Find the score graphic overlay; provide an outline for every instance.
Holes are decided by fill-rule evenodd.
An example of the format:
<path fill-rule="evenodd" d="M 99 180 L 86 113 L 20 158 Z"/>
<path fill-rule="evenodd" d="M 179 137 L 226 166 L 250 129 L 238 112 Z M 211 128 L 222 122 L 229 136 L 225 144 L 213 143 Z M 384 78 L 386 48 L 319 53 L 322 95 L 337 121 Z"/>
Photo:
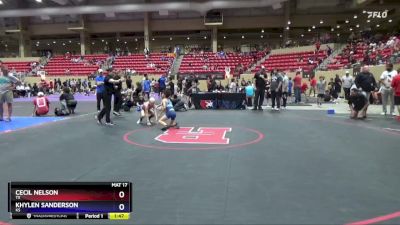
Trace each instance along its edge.
<path fill-rule="evenodd" d="M 132 182 L 10 182 L 8 185 L 8 197 L 9 201 L 8 210 L 11 214 L 11 219 L 99 219 L 122 220 L 128 220 L 132 210 Z"/>

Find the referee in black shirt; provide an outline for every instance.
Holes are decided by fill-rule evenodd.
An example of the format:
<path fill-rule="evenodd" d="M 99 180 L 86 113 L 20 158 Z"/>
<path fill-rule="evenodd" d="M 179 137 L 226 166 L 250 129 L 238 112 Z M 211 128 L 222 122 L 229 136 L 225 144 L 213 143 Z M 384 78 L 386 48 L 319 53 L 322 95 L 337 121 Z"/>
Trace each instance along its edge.
<path fill-rule="evenodd" d="M 260 73 L 257 72 L 255 75 L 255 84 L 256 88 L 254 102 L 254 108 L 251 110 L 262 110 L 262 107 L 264 99 L 265 93 L 265 89 L 266 83 L 263 77 L 261 77 Z"/>
<path fill-rule="evenodd" d="M 116 85 L 124 81 L 122 78 L 118 79 L 115 79 L 113 74 L 109 73 L 105 78 L 104 81 L 104 85 L 105 89 L 103 93 L 103 107 L 99 114 L 98 115 L 97 119 L 99 124 L 102 124 L 102 120 L 105 115 L 106 119 L 106 124 L 107 126 L 111 126 L 115 125 L 111 122 L 110 116 L 111 110 L 111 104 L 112 96 L 115 91 L 115 85 Z"/>
<path fill-rule="evenodd" d="M 120 83 L 114 84 L 114 103 L 113 114 L 117 116 L 121 116 L 121 113 L 119 112 L 122 104 L 122 93 L 121 95 L 122 87 L 122 82 L 118 82 Z M 121 77 L 118 73 L 116 74 L 115 74 L 113 79 L 116 80 L 120 80 L 121 78 Z"/>

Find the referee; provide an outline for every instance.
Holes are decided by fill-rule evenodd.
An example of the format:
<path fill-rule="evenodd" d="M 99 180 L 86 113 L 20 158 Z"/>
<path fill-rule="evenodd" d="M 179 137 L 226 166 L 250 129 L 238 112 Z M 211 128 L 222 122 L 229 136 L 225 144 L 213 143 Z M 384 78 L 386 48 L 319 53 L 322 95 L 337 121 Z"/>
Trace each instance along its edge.
<path fill-rule="evenodd" d="M 115 85 L 116 85 L 124 81 L 124 79 L 123 78 L 117 79 L 114 78 L 114 73 L 110 73 L 105 77 L 104 82 L 103 103 L 103 107 L 97 117 L 98 123 L 98 124 L 102 125 L 102 120 L 104 116 L 106 117 L 106 121 L 105 125 L 109 126 L 113 126 L 114 125 L 111 121 L 110 117 L 111 109 L 111 104 L 112 96 L 115 91 Z"/>

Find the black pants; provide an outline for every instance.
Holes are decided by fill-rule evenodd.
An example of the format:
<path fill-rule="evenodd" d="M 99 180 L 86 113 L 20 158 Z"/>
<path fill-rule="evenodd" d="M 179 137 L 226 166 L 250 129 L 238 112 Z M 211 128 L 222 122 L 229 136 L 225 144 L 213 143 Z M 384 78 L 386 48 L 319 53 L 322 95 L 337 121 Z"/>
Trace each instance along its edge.
<path fill-rule="evenodd" d="M 104 106 L 103 93 L 96 93 L 97 106 L 97 110 L 100 111 L 101 109 L 101 101 L 103 101 L 103 104 Z"/>
<path fill-rule="evenodd" d="M 345 96 L 345 99 L 348 100 L 350 95 L 350 88 L 343 88 Z"/>
<path fill-rule="evenodd" d="M 282 95 L 282 92 L 271 91 L 271 95 L 272 107 L 273 108 L 275 107 L 275 103 L 276 105 L 279 110 L 280 106 L 280 99 Z"/>
<path fill-rule="evenodd" d="M 283 92 L 282 95 L 282 99 L 283 105 L 281 106 L 286 107 L 287 105 L 287 101 L 288 93 L 287 92 Z"/>
<path fill-rule="evenodd" d="M 122 101 L 122 95 L 120 91 L 116 91 L 114 94 L 114 112 L 119 112 L 121 107 Z"/>
<path fill-rule="evenodd" d="M 252 97 L 247 97 L 246 101 L 247 100 L 246 102 L 248 107 L 251 107 L 252 105 Z"/>
<path fill-rule="evenodd" d="M 98 116 L 99 121 L 100 120 L 105 116 L 106 116 L 106 122 L 109 123 L 111 122 L 110 116 L 111 110 L 111 106 L 112 94 L 107 94 L 106 92 L 104 93 L 103 94 L 103 107 Z"/>
<path fill-rule="evenodd" d="M 265 91 L 264 89 L 258 89 L 255 91 L 254 106 L 255 110 L 258 107 L 260 110 L 262 107 L 264 99 Z"/>

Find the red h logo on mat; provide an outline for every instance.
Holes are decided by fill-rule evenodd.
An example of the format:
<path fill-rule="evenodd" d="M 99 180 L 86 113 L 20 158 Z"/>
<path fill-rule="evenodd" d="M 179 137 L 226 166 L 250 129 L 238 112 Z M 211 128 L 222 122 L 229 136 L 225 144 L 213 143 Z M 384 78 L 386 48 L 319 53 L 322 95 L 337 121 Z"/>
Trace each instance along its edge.
<path fill-rule="evenodd" d="M 197 131 L 193 131 L 195 127 L 182 127 L 179 129 L 170 129 L 155 138 L 155 140 L 165 143 L 193 144 L 218 144 L 225 145 L 229 144 L 230 139 L 225 137 L 227 132 L 231 132 L 232 128 L 226 128 L 204 127 L 200 127 Z"/>

